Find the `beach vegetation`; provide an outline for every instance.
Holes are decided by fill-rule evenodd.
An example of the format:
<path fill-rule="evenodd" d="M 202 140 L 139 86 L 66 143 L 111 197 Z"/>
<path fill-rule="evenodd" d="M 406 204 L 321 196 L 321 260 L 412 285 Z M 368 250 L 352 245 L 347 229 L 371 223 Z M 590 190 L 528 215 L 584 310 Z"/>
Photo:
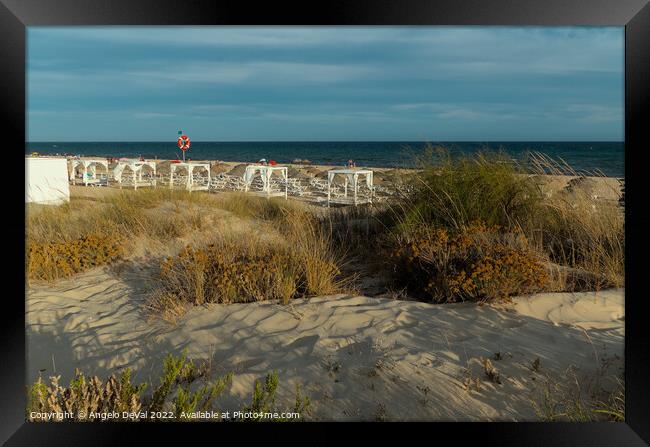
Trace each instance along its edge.
<path fill-rule="evenodd" d="M 474 222 L 461 231 L 425 226 L 395 233 L 389 240 L 391 250 L 387 261 L 396 283 L 407 288 L 413 296 L 438 303 L 468 300 L 485 302 L 508 298 L 512 295 L 532 293 L 543 289 L 548 279 L 547 271 L 536 253 L 530 249 L 526 238 L 521 231 L 504 232 L 500 227 Z"/>
<path fill-rule="evenodd" d="M 201 411 L 219 414 L 219 410 L 215 408 L 215 402 L 230 386 L 234 377 L 232 372 L 211 381 L 205 373 L 206 369 L 198 367 L 184 352 L 178 356 L 169 354 L 164 360 L 162 374 L 156 387 L 151 395 L 146 395 L 145 390 L 152 388 L 148 382 L 137 384 L 132 382 L 130 369 L 126 369 L 118 375 L 113 374 L 104 383 L 98 376 L 86 377 L 78 368 L 68 386 L 60 385 L 60 376 L 50 377 L 50 383 L 46 384 L 41 377 L 27 389 L 26 420 L 31 421 L 40 421 L 45 420 L 36 415 L 48 413 L 56 416 L 50 421 L 55 422 L 64 420 L 63 415 L 67 412 L 68 421 L 73 420 L 78 422 L 101 421 L 102 417 L 92 417 L 92 415 L 112 414 L 111 419 L 120 421 L 147 420 L 155 420 L 143 415 L 166 411 L 170 412 L 175 416 L 170 419 L 154 419 L 158 420 L 189 420 L 192 413 Z M 276 370 L 267 375 L 264 381 L 256 380 L 253 388 L 251 404 L 243 407 L 240 412 L 267 413 L 283 413 L 276 408 L 276 393 L 280 384 L 279 374 Z M 296 384 L 295 401 L 292 411 L 303 416 L 309 412 L 310 399 L 302 394 L 300 386 Z M 268 420 L 280 421 L 284 419 L 249 418 L 240 420 Z"/>
<path fill-rule="evenodd" d="M 394 197 L 371 206 L 320 208 L 297 201 L 259 197 L 241 192 L 212 194 L 157 188 L 134 191 L 106 189 L 106 193 L 75 197 L 67 204 L 55 207 L 32 205 L 27 206 L 26 273 L 28 280 L 55 281 L 95 267 L 134 257 L 136 247 L 149 254 L 159 250 L 149 260 L 160 267 L 160 285 L 154 288 L 152 304 L 171 319 L 181 314 L 186 305 L 274 300 L 288 302 L 293 298 L 337 293 L 349 287 L 355 276 L 370 274 L 391 279 L 386 288 L 405 291 L 432 302 L 499 300 L 513 295 L 541 291 L 572 291 L 624 286 L 625 219 L 619 202 L 604 200 L 582 185 L 594 184 L 593 177 L 572 171 L 567 165 L 536 154 L 516 160 L 504 152 L 485 151 L 472 154 L 456 154 L 444 148 L 429 146 L 416 157 L 417 169 L 406 175 L 387 176 L 382 183 L 396 187 Z M 571 178 L 571 193 L 550 194 L 544 188 L 550 174 Z M 226 217 L 230 223 L 217 230 Z"/>
<path fill-rule="evenodd" d="M 599 200 L 598 196 L 576 187 L 572 194 L 545 194 L 544 179 L 550 168 L 556 176 L 558 169 L 580 182 L 584 175 L 569 170 L 567 166 L 535 154 L 529 155 L 530 159 L 514 160 L 506 154 L 497 152 L 479 152 L 471 155 L 453 154 L 446 149 L 429 146 L 417 159 L 421 169 L 411 182 L 411 189 L 403 193 L 399 200 L 390 204 L 389 211 L 377 214 L 388 229 L 378 236 L 387 256 L 386 265 L 397 287 L 408 287 L 409 292 L 435 302 L 446 302 L 462 300 L 489 301 L 532 292 L 590 290 L 624 286 L 624 216 L 618 202 Z"/>
<path fill-rule="evenodd" d="M 97 234 L 88 234 L 77 239 L 63 242 L 29 242 L 27 246 L 26 269 L 28 278 L 51 281 L 63 277 L 68 277 L 90 268 L 111 263 L 123 256 L 123 249 L 120 238 L 116 235 L 108 236 Z"/>
<path fill-rule="evenodd" d="M 613 378 L 610 384 L 606 386 L 600 382 L 588 387 L 578 379 L 575 371 L 567 371 L 568 381 L 558 382 L 547 376 L 538 382 L 533 394 L 531 403 L 539 419 L 545 422 L 625 422 L 625 389 L 624 382 L 619 378 Z"/>
<path fill-rule="evenodd" d="M 97 376 L 87 378 L 78 368 L 68 387 L 61 386 L 59 382 L 60 376 L 50 377 L 49 385 L 44 383 L 40 377 L 28 390 L 28 401 L 26 413 L 28 420 L 34 420 L 33 413 L 49 413 L 55 415 L 63 415 L 65 411 L 78 421 L 84 421 L 92 413 L 119 412 L 117 413 L 127 412 L 138 413 L 142 407 L 142 394 L 146 388 L 146 384 L 134 385 L 131 381 L 130 369 L 126 369 L 119 375 L 112 374 L 109 379 L 104 382 Z"/>
<path fill-rule="evenodd" d="M 331 236 L 308 215 L 285 211 L 284 222 L 281 238 L 265 240 L 258 236 L 236 237 L 226 235 L 207 245 L 197 247 L 187 246 L 177 255 L 166 258 L 160 265 L 159 280 L 149 302 L 149 307 L 153 314 L 167 320 L 173 320 L 183 313 L 187 306 L 211 303 L 231 303 L 276 300 L 285 304 L 295 298 L 335 293 L 345 289 L 347 280 L 341 277 L 341 266 L 343 262 L 343 255 L 335 250 L 331 243 Z"/>

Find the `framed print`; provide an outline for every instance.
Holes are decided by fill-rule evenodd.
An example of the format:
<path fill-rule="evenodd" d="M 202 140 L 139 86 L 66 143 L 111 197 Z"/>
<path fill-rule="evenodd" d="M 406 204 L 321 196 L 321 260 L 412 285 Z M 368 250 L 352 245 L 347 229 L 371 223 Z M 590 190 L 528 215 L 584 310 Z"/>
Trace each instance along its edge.
<path fill-rule="evenodd" d="M 110 443 L 148 433 L 237 431 L 248 425 L 223 422 L 265 422 L 246 434 L 307 430 L 333 440 L 340 421 L 382 435 L 395 426 L 437 430 L 513 445 L 643 445 L 648 442 L 648 336 L 644 328 L 645 182 L 643 156 L 647 131 L 650 9 L 645 1 L 581 2 L 340 2 L 315 6 L 251 5 L 228 2 L 105 2 L 1 0 L 2 117 L 6 128 L 6 256 L 7 309 L 2 340 L 5 363 L 2 434 L 8 445 Z M 15 140 L 24 136 L 25 169 L 16 165 Z"/>

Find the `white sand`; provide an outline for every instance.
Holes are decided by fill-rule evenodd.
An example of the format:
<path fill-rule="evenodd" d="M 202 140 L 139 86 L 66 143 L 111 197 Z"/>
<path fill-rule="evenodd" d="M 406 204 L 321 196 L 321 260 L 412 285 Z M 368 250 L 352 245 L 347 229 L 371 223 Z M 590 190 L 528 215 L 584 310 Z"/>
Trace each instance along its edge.
<path fill-rule="evenodd" d="M 289 307 L 271 303 L 220 305 L 192 309 L 175 327 L 163 322 L 146 323 L 140 307 L 146 288 L 136 279 L 118 279 L 110 271 L 97 269 L 52 286 L 32 286 L 27 295 L 28 382 L 34 381 L 42 368 L 45 378 L 55 371 L 68 381 L 75 367 L 104 377 L 124 366 L 133 368 L 136 381 L 157 379 L 162 359 L 168 353 L 178 354 L 186 347 L 191 358 L 211 358 L 215 373 L 233 371 L 237 374 L 228 395 L 219 401 L 221 410 L 236 409 L 249 402 L 253 381 L 276 368 L 281 378 L 278 403 L 290 410 L 296 381 L 312 399 L 312 418 L 323 420 L 371 420 L 381 416 L 389 420 L 536 420 L 530 397 L 543 374 L 561 378 L 572 364 L 582 375 L 594 374 L 603 362 L 618 358 L 615 368 L 622 367 L 624 328 L 624 290 L 576 294 L 545 294 L 515 299 L 515 305 L 499 308 L 469 304 L 440 305 L 341 295 L 296 301 Z M 491 360 L 502 376 L 501 384 L 491 383 L 485 376 L 479 357 L 493 357 L 499 351 L 502 360 Z M 482 380 L 481 391 L 467 391 L 462 383 L 469 374 Z M 539 357 L 540 373 L 533 372 L 530 365 Z"/>

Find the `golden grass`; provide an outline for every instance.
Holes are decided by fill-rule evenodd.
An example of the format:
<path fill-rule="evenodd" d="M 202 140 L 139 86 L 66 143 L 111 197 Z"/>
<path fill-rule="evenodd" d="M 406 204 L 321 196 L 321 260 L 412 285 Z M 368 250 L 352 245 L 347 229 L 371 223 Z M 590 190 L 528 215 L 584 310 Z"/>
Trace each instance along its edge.
<path fill-rule="evenodd" d="M 29 279 L 46 279 L 50 281 L 69 276 L 90 267 L 111 262 L 120 256 L 107 257 L 100 262 L 79 262 L 75 259 L 89 259 L 86 241 L 90 240 L 100 252 L 105 244 L 113 246 L 113 241 L 119 241 L 118 252 L 128 252 L 131 244 L 138 238 L 161 242 L 169 241 L 202 229 L 205 223 L 206 209 L 216 208 L 216 202 L 209 195 L 157 189 L 136 191 L 123 191 L 98 198 L 73 197 L 70 203 L 59 206 L 28 206 L 26 210 L 26 259 L 27 275 Z M 71 264 L 75 268 L 66 268 L 64 264 Z"/>
<path fill-rule="evenodd" d="M 385 247 L 388 255 L 422 229 L 446 231 L 454 235 L 462 234 L 477 221 L 503 229 L 493 239 L 499 239 L 503 234 L 520 233 L 528 240 L 527 251 L 534 250 L 536 259 L 545 263 L 551 277 L 546 286 L 548 290 L 587 290 L 624 285 L 624 216 L 618 204 L 601 200 L 578 188 L 570 194 L 545 195 L 542 190 L 542 173 L 579 175 L 565 165 L 540 156 L 533 157 L 528 171 L 502 154 L 483 154 L 453 158 L 446 152 L 429 149 L 428 159 L 421 159 L 421 170 L 413 174 L 410 185 L 413 190 L 387 205 L 325 210 L 282 198 L 265 198 L 242 193 L 211 194 L 173 190 L 164 188 L 120 191 L 106 190 L 106 194 L 73 198 L 69 204 L 55 207 L 29 205 L 26 211 L 27 273 L 29 278 L 54 280 L 120 258 L 115 256 L 76 262 L 83 257 L 70 251 L 81 250 L 85 239 L 120 241 L 120 251 L 127 257 L 132 255 L 135 246 L 174 247 L 172 251 L 191 242 L 198 250 L 202 239 L 231 244 L 234 251 L 255 263 L 254 252 L 284 256 L 283 251 L 291 252 L 291 258 L 300 257 L 298 269 L 292 261 L 283 264 L 284 272 L 271 295 L 278 297 L 332 293 L 346 288 L 340 281 L 344 258 L 365 263 L 378 247 Z M 218 234 L 216 230 L 225 217 L 236 223 Z M 446 254 L 445 249 L 438 253 L 428 253 L 431 260 Z M 447 271 L 450 280 L 464 271 Z M 46 250 L 54 242 L 68 245 Z M 381 272 L 381 261 L 371 266 Z M 421 282 L 415 274 L 408 282 Z M 474 266 L 463 269 L 470 276 Z M 74 268 L 63 268 L 61 264 L 71 264 Z M 289 278 L 300 277 L 300 284 Z M 427 283 L 440 278 L 425 278 Z M 489 293 L 499 295 L 498 289 Z"/>
<path fill-rule="evenodd" d="M 547 253 L 551 260 L 558 264 L 572 267 L 590 273 L 589 288 L 620 287 L 624 286 L 625 268 L 625 236 L 623 211 L 614 203 L 599 203 L 583 194 L 579 194 L 571 200 L 554 198 L 545 202 L 545 211 L 537 221 L 537 225 L 531 232 L 537 240 L 540 249 Z"/>
<path fill-rule="evenodd" d="M 173 322 L 190 307 L 210 303 L 225 303 L 276 300 L 285 304 L 295 298 L 335 293 L 345 290 L 350 281 L 341 277 L 343 254 L 337 251 L 331 242 L 331 234 L 306 212 L 281 208 L 282 217 L 272 222 L 263 223 L 261 233 L 238 234 L 231 232 L 215 234 L 212 244 L 195 247 L 189 246 L 176 256 L 169 257 L 160 265 L 160 277 L 148 301 L 148 307 L 152 316 Z"/>

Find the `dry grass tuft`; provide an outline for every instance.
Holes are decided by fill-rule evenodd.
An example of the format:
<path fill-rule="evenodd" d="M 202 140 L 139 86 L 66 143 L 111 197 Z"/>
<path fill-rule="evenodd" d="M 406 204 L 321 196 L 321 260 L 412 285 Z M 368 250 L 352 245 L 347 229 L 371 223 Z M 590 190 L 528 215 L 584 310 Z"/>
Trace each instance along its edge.
<path fill-rule="evenodd" d="M 571 369 L 564 375 L 570 380 L 562 383 L 547 377 L 538 384 L 532 400 L 532 404 L 538 417 L 543 421 L 550 422 L 560 421 L 577 422 L 595 422 L 602 421 L 625 422 L 625 391 L 624 382 L 617 378 L 613 378 L 613 386 L 605 387 L 598 381 L 595 386 L 587 386 L 579 380 L 575 371 Z"/>
<path fill-rule="evenodd" d="M 315 219 L 305 212 L 282 209 L 282 218 L 277 218 L 278 228 L 274 233 L 270 225 L 264 238 L 253 233 L 237 236 L 230 233 L 219 235 L 213 243 L 198 247 L 188 246 L 177 255 L 166 259 L 160 266 L 160 280 L 147 303 L 152 315 L 173 322 L 190 307 L 210 303 L 227 303 L 277 300 L 285 304 L 294 298 L 336 293 L 344 290 L 349 282 L 340 275 L 344 257 L 333 248 L 330 235 Z"/>

